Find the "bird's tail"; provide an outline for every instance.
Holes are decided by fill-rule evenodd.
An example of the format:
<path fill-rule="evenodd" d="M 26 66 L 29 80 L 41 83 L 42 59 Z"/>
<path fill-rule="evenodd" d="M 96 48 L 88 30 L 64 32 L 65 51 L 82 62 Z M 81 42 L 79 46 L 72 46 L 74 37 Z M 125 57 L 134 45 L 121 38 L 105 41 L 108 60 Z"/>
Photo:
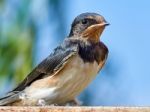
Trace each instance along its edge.
<path fill-rule="evenodd" d="M 1 98 L 0 99 L 0 106 L 5 106 L 10 104 L 14 102 L 19 100 L 19 93 L 10 93 L 5 96 Z"/>

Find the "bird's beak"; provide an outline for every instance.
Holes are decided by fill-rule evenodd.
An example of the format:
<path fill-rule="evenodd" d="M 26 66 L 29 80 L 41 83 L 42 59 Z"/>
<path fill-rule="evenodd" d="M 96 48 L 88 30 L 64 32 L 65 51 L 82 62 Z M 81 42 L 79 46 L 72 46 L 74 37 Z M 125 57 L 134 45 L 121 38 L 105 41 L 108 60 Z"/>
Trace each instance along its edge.
<path fill-rule="evenodd" d="M 89 39 L 90 40 L 98 42 L 99 40 L 99 38 L 103 31 L 106 25 L 107 26 L 110 24 L 106 22 L 102 22 L 104 23 L 95 24 L 88 27 L 82 34 L 82 36 Z"/>

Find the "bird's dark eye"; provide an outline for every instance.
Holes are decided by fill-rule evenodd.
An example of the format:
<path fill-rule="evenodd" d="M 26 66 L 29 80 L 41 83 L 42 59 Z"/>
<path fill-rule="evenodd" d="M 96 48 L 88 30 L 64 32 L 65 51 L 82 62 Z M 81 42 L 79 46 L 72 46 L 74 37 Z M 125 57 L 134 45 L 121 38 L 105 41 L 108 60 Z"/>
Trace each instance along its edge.
<path fill-rule="evenodd" d="M 82 24 L 87 24 L 89 22 L 85 19 L 83 19 L 82 22 Z"/>

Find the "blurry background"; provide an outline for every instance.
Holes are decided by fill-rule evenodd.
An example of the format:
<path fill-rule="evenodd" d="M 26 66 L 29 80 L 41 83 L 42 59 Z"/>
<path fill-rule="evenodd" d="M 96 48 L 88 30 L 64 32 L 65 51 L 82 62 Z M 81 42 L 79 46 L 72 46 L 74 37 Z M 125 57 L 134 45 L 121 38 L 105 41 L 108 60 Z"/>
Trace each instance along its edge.
<path fill-rule="evenodd" d="M 150 49 L 150 1 L 148 0 L 137 1 L 137 0 L 108 1 L 104 0 L 73 0 L 75 1 L 67 0 L 0 0 L 0 96 L 4 95 L 4 94 L 10 90 L 18 84 L 39 62 L 49 55 L 52 50 L 63 41 L 64 38 L 68 35 L 70 28 L 71 22 L 73 21 L 74 17 L 81 13 L 86 12 L 94 12 L 99 13 L 104 16 L 111 25 L 105 29 L 101 39 L 109 48 L 109 54 L 108 59 L 106 65 L 101 72 L 96 78 L 89 86 L 78 98 L 83 102 L 84 105 L 97 105 L 112 106 L 116 105 L 121 106 L 146 106 L 150 105 Z"/>

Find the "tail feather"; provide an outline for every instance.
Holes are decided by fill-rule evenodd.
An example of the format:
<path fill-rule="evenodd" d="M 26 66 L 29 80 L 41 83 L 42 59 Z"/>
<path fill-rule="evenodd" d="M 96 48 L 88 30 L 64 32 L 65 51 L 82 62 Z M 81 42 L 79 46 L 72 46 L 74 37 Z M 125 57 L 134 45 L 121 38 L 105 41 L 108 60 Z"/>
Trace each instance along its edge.
<path fill-rule="evenodd" d="M 20 100 L 19 95 L 19 93 L 14 93 L 12 94 L 8 94 L 7 96 L 0 98 L 0 106 L 5 106 L 10 104 L 16 101 Z"/>

